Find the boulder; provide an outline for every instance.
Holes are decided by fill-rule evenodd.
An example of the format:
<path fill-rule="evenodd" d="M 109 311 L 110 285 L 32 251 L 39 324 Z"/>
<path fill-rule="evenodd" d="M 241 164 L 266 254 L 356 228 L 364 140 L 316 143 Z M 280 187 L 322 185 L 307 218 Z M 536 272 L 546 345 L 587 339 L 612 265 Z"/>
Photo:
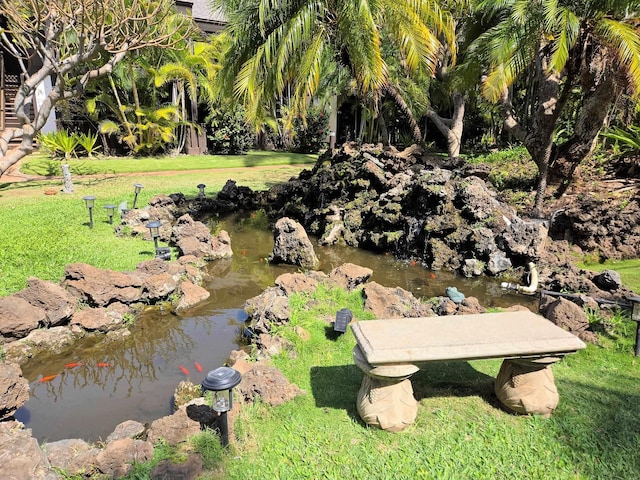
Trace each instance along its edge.
<path fill-rule="evenodd" d="M 96 456 L 102 451 L 98 448 L 81 439 L 65 439 L 46 443 L 44 447 L 49 462 L 53 468 L 63 471 L 68 475 L 73 476 L 82 476 L 93 473 L 95 469 L 94 465 Z"/>
<path fill-rule="evenodd" d="M 117 311 L 109 308 L 100 307 L 96 308 L 88 308 L 76 311 L 71 321 L 71 325 L 78 325 L 88 331 L 94 331 L 107 332 L 121 327 L 123 322 L 123 315 Z"/>
<path fill-rule="evenodd" d="M 5 420 L 13 416 L 16 410 L 25 404 L 29 399 L 29 382 L 22 376 L 22 372 L 18 364 L 4 362 L 0 364 L 0 420 Z"/>
<path fill-rule="evenodd" d="M 281 289 L 287 296 L 297 292 L 314 292 L 318 286 L 318 281 L 302 273 L 287 273 L 279 276 L 275 279 L 275 285 Z"/>
<path fill-rule="evenodd" d="M 161 440 L 165 441 L 170 445 L 174 446 L 185 441 L 188 438 L 200 432 L 200 423 L 190 418 L 187 414 L 187 405 L 180 407 L 171 415 L 155 420 L 150 424 L 147 435 L 147 440 L 155 444 Z M 195 401 L 205 402 L 203 398 Z"/>
<path fill-rule="evenodd" d="M 575 335 L 585 342 L 597 343 L 597 336 L 592 332 L 588 330 L 590 326 L 588 318 L 584 310 L 573 302 L 561 297 L 559 297 L 545 308 L 543 315 L 551 322 Z"/>
<path fill-rule="evenodd" d="M 204 467 L 202 457 L 197 454 L 188 456 L 186 460 L 174 464 L 175 460 L 168 460 L 170 459 L 161 460 L 154 468 L 151 473 L 151 480 L 163 480 L 167 479 L 178 480 L 195 480 L 202 474 Z"/>
<path fill-rule="evenodd" d="M 180 284 L 181 297 L 176 308 L 177 312 L 188 309 L 208 299 L 211 293 L 204 288 L 189 281 L 185 281 Z"/>
<path fill-rule="evenodd" d="M 244 309 L 250 317 L 246 320 L 249 322 L 251 330 L 256 334 L 265 333 L 270 333 L 272 325 L 280 325 L 288 323 L 290 314 L 289 301 L 283 290 L 277 287 L 269 287 L 259 295 L 249 299 L 245 302 Z"/>
<path fill-rule="evenodd" d="M 221 231 L 217 237 L 212 236 L 209 228 L 201 222 L 193 220 L 189 214 L 185 214 L 179 218 L 174 225 L 171 234 L 171 242 L 176 245 L 180 252 L 180 255 L 190 255 L 207 260 L 211 260 L 221 258 L 228 258 L 233 255 L 230 244 L 230 237 L 226 231 Z"/>
<path fill-rule="evenodd" d="M 258 397 L 262 401 L 272 406 L 281 405 L 299 395 L 307 393 L 294 384 L 289 382 L 285 376 L 276 368 L 272 366 L 266 366 L 262 364 L 258 364 L 243 374 L 241 382 L 236 389 L 239 398 L 246 403 L 254 402 Z"/>
<path fill-rule="evenodd" d="M 372 276 L 373 272 L 370 268 L 364 267 L 349 263 L 345 263 L 333 269 L 329 274 L 329 279 L 334 282 L 340 287 L 348 291 L 352 291 L 367 282 Z"/>
<path fill-rule="evenodd" d="M 542 222 L 527 222 L 520 220 L 511 222 L 500 238 L 504 243 L 507 251 L 514 256 L 524 257 L 525 261 L 537 261 L 542 256 L 548 233 L 548 230 Z"/>
<path fill-rule="evenodd" d="M 167 242 L 170 238 L 172 225 L 175 219 L 176 206 L 172 198 L 166 195 L 157 195 L 150 200 L 149 205 L 141 209 L 133 209 L 126 213 L 122 219 L 121 225 L 116 226 L 115 230 L 117 234 L 122 235 L 126 232 L 134 235 L 138 235 L 148 240 L 152 240 L 149 230 L 146 225 L 152 221 L 159 221 L 161 224 L 159 231 L 161 241 Z"/>
<path fill-rule="evenodd" d="M 28 288 L 17 292 L 15 295 L 25 300 L 33 306 L 43 309 L 46 315 L 45 324 L 47 327 L 61 325 L 71 317 L 77 306 L 77 298 L 69 293 L 59 285 L 33 277 L 31 277 L 27 280 Z"/>
<path fill-rule="evenodd" d="M 132 420 L 128 420 L 117 425 L 112 433 L 108 435 L 106 439 L 106 443 L 125 438 L 138 439 L 142 437 L 145 431 L 145 427 L 142 423 Z"/>
<path fill-rule="evenodd" d="M 314 269 L 319 266 L 319 262 L 312 245 L 302 225 L 290 218 L 285 217 L 280 219 L 275 223 L 274 238 L 274 245 L 273 250 L 268 259 L 272 263 L 281 263 L 295 265 L 309 269 Z"/>
<path fill-rule="evenodd" d="M 375 282 L 369 282 L 363 287 L 364 305 L 365 310 L 373 313 L 377 319 L 432 316 L 434 313 L 430 306 L 422 303 L 409 292 L 399 287 L 392 288 L 383 286 Z"/>
<path fill-rule="evenodd" d="M 66 266 L 65 277 L 61 285 L 90 306 L 105 306 L 115 302 L 130 304 L 140 301 L 142 292 L 142 284 L 145 276 L 138 273 L 126 273 L 99 269 L 88 264 L 77 263 Z"/>
<path fill-rule="evenodd" d="M 22 423 L 14 421 L 0 422 L 0 468 L 3 479 L 20 480 L 58 480 L 61 478 L 52 470 L 48 459 L 29 429 L 25 429 Z"/>
<path fill-rule="evenodd" d="M 166 299 L 169 295 L 175 291 L 178 286 L 178 283 L 170 273 L 157 273 L 146 278 L 142 284 L 142 290 L 141 299 L 150 303 L 154 303 L 160 300 Z"/>
<path fill-rule="evenodd" d="M 16 339 L 24 337 L 33 330 L 46 323 L 46 312 L 41 308 L 32 305 L 26 300 L 15 295 L 0 298 L 0 328 L 0 336 L 10 339 Z"/>
<path fill-rule="evenodd" d="M 4 349 L 5 359 L 20 364 L 26 363 L 28 359 L 33 357 L 39 352 L 45 351 L 50 354 L 58 354 L 71 347 L 80 338 L 84 335 L 84 331 L 77 327 L 60 326 L 47 329 L 37 329 L 32 331 L 26 337 L 4 345 Z"/>
<path fill-rule="evenodd" d="M 622 281 L 620 275 L 617 271 L 613 270 L 605 270 L 600 273 L 594 276 L 593 281 L 598 287 L 604 290 L 609 291 L 615 290 L 619 289 L 622 285 Z"/>
<path fill-rule="evenodd" d="M 152 442 L 147 441 L 137 440 L 126 438 L 113 441 L 107 444 L 105 449 L 96 455 L 95 460 L 95 465 L 98 471 L 106 475 L 110 478 L 120 478 L 128 475 L 133 467 L 134 462 L 144 463 L 152 458 L 154 450 Z"/>

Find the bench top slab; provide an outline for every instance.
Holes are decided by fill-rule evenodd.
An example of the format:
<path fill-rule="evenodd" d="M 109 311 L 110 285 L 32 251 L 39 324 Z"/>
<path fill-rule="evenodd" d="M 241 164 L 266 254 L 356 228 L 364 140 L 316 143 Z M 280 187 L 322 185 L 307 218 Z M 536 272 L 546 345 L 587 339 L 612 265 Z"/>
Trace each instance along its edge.
<path fill-rule="evenodd" d="M 585 344 L 579 339 L 541 316 L 530 311 L 499 312 L 498 313 L 375 320 L 355 322 L 351 327 L 359 346 L 367 361 L 372 365 L 411 363 L 445 360 L 465 360 L 495 358 L 517 358 L 559 356 L 586 348 Z"/>

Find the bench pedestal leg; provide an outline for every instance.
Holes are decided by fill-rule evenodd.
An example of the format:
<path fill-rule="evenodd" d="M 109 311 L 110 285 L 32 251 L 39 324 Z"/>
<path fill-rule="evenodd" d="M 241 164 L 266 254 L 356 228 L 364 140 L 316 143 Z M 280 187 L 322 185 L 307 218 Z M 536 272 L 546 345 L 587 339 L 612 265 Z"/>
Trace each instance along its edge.
<path fill-rule="evenodd" d="M 503 361 L 495 382 L 495 392 L 498 398 L 507 409 L 517 414 L 537 414 L 547 417 L 551 415 L 558 405 L 559 396 L 551 369 L 551 365 L 560 359 L 553 357 L 534 359 L 508 359 Z"/>
<path fill-rule="evenodd" d="M 412 364 L 375 367 L 367 363 L 357 345 L 354 349 L 354 361 L 365 373 L 357 398 L 357 410 L 363 421 L 369 425 L 375 426 L 387 431 L 397 432 L 414 423 L 417 413 L 418 404 L 413 395 L 412 385 L 408 377 L 417 371 L 417 367 Z"/>

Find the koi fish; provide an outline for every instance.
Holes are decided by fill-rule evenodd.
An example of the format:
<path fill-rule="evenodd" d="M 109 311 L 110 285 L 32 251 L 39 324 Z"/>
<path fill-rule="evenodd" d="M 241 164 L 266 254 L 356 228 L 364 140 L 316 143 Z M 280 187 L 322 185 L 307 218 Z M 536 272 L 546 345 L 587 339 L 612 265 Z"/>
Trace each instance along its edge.
<path fill-rule="evenodd" d="M 100 362 L 95 365 L 98 367 L 110 367 L 112 363 Z"/>
<path fill-rule="evenodd" d="M 69 363 L 64 365 L 65 368 L 69 369 L 84 365 L 82 364 L 84 363 L 76 362 L 74 363 Z"/>
<path fill-rule="evenodd" d="M 189 373 L 188 369 L 187 369 L 183 366 L 178 366 L 178 367 L 183 374 L 185 375 L 189 375 Z"/>
<path fill-rule="evenodd" d="M 411 266 L 414 266 L 418 263 L 414 260 L 412 260 L 410 263 Z"/>
<path fill-rule="evenodd" d="M 196 361 L 194 361 L 194 365 L 196 369 L 198 372 L 202 372 L 203 369 L 201 365 Z"/>
<path fill-rule="evenodd" d="M 435 279 L 436 277 L 435 273 L 431 273 L 430 276 L 432 279 Z"/>
<path fill-rule="evenodd" d="M 247 252 L 245 251 L 247 250 L 241 250 L 241 255 L 245 256 Z"/>
<path fill-rule="evenodd" d="M 52 374 L 54 375 L 45 376 L 39 379 L 38 382 L 41 383 L 48 382 L 54 379 L 59 375 L 57 374 Z"/>

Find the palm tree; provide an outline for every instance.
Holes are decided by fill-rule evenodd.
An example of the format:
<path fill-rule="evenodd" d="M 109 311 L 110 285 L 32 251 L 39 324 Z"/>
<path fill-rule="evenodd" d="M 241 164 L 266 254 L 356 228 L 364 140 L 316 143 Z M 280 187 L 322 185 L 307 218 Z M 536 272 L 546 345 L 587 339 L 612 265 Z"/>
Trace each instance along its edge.
<path fill-rule="evenodd" d="M 275 112 L 275 100 L 290 87 L 291 112 L 304 115 L 310 98 L 317 94 L 322 83 L 327 62 L 339 64 L 338 72 L 347 69 L 352 79 L 351 85 L 361 98 L 374 98 L 374 111 L 383 93 L 398 92 L 389 86 L 389 72 L 382 48 L 383 39 L 393 43 L 407 72 L 414 72 L 423 67 L 433 73 L 439 61 L 438 55 L 442 48 L 441 39 L 448 43 L 450 50 L 456 52 L 452 17 L 436 1 L 386 0 L 375 1 L 357 0 L 286 1 L 282 0 L 213 0 L 214 6 L 221 8 L 229 23 L 227 28 L 233 43 L 225 59 L 222 75 L 226 88 L 243 101 L 252 122 L 264 119 Z"/>
<path fill-rule="evenodd" d="M 480 0 L 477 7 L 495 22 L 473 45 L 474 60 L 486 66 L 482 89 L 485 98 L 500 104 L 506 129 L 524 144 L 538 168 L 539 174 L 533 214 L 541 217 L 552 160 L 554 164 L 553 172 L 566 185 L 580 162 L 592 153 L 598 134 L 617 95 L 626 92 L 634 96 L 640 92 L 640 37 L 637 28 L 639 2 L 626 0 Z M 575 94 L 580 96 L 580 107 L 572 134 L 565 143 L 554 145 L 554 135 L 559 119 Z M 530 108 L 518 117 L 513 106 L 513 84 L 519 79 L 530 76 L 527 95 L 533 100 Z"/>

